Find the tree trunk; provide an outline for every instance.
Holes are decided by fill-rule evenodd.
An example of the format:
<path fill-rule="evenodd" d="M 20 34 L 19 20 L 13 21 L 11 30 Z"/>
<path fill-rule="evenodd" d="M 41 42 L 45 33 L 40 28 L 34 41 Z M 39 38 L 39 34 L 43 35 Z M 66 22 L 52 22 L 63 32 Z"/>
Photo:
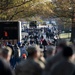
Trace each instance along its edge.
<path fill-rule="evenodd" d="M 75 42 L 75 23 L 73 23 L 72 26 L 71 37 L 71 41 L 74 42 Z"/>
<path fill-rule="evenodd" d="M 74 42 L 75 42 L 75 9 L 73 7 L 72 16 L 72 26 L 71 37 L 71 41 Z"/>

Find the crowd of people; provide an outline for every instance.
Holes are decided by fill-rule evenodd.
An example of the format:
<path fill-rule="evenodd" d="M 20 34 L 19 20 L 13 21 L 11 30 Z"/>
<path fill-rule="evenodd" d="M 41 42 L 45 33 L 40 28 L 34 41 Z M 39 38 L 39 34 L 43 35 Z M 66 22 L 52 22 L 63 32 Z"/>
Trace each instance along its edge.
<path fill-rule="evenodd" d="M 43 51 L 40 47 L 40 46 L 35 44 L 29 45 L 28 44 L 27 48 L 25 48 L 25 44 L 23 42 L 22 46 L 19 47 L 18 44 L 15 44 L 12 48 L 11 45 L 6 45 L 5 47 L 1 47 L 0 50 L 0 75 L 5 75 L 3 74 L 10 75 L 74 75 L 75 73 L 75 65 L 73 60 L 74 60 L 73 56 L 74 52 L 74 46 L 72 45 L 67 45 L 66 41 L 62 40 L 64 41 L 62 41 L 57 45 L 59 46 L 48 45 L 46 49 L 46 57 L 44 57 L 44 55 Z"/>
<path fill-rule="evenodd" d="M 38 40 L 39 33 L 38 36 L 35 34 L 33 35 L 35 35 L 33 40 L 33 36 L 31 34 L 30 37 L 27 36 L 26 35 L 23 43 L 18 43 L 12 46 L 13 45 L 9 42 L 7 42 L 9 43 L 3 46 L 1 44 L 0 49 L 0 75 L 74 75 L 75 73 L 75 57 L 74 55 L 75 51 L 74 44 L 66 44 L 68 43 L 64 40 L 60 40 L 58 44 L 56 45 L 50 43 L 45 40 L 43 36 L 41 36 L 40 41 L 36 41 Z M 29 39 L 30 38 L 30 41 Z"/>

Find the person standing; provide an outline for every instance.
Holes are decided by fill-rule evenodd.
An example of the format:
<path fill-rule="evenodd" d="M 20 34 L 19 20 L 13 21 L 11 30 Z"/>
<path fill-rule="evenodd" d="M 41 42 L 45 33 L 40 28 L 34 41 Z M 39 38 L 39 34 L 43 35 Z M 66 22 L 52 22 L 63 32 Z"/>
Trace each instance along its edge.
<path fill-rule="evenodd" d="M 63 59 L 55 64 L 52 68 L 50 72 L 49 71 L 49 75 L 51 74 L 52 75 L 72 75 L 73 71 L 75 70 L 75 66 L 70 60 L 73 54 L 73 51 L 71 47 L 67 46 L 63 48 L 62 54 L 64 58 L 65 59 Z"/>
<path fill-rule="evenodd" d="M 15 74 L 10 64 L 10 60 L 12 52 L 11 48 L 9 47 L 4 47 L 6 48 L 1 48 L 0 57 L 0 75 L 15 75 Z"/>
<path fill-rule="evenodd" d="M 16 64 L 15 71 L 16 75 L 41 75 L 43 70 L 43 68 L 41 66 L 40 61 L 39 63 L 40 51 L 34 46 L 29 46 L 27 49 L 28 55 L 27 59 L 23 61 L 17 65 Z"/>

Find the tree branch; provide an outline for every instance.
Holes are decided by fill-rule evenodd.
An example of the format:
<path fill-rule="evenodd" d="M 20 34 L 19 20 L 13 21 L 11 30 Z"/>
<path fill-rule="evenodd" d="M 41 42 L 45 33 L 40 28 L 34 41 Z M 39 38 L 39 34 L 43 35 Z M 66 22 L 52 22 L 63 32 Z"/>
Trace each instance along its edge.
<path fill-rule="evenodd" d="M 20 10 L 22 11 L 19 11 L 13 14 L 9 19 L 10 20 L 12 20 L 14 16 L 21 12 L 25 11 L 24 10 Z"/>
<path fill-rule="evenodd" d="M 32 1 L 33 0 L 29 0 L 29 1 L 24 2 L 18 5 L 12 6 L 8 8 L 4 9 L 1 9 L 0 7 L 0 9 L 5 11 L 15 8 L 19 7 L 23 5 Z"/>

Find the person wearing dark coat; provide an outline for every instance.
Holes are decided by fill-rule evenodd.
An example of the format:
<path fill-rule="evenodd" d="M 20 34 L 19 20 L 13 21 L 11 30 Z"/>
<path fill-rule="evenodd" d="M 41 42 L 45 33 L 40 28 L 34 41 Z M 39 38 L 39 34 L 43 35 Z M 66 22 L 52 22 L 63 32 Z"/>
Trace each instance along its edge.
<path fill-rule="evenodd" d="M 62 52 L 64 50 L 62 50 L 64 46 L 65 48 L 66 44 L 67 46 L 66 41 L 61 41 L 56 49 L 55 54 L 54 56 L 50 57 L 48 57 L 46 61 L 47 61 L 46 64 L 45 70 L 43 71 L 43 75 L 48 75 L 48 74 L 53 66 L 58 62 L 62 60 L 63 59 L 65 58 L 63 57 Z"/>
<path fill-rule="evenodd" d="M 0 58 L 0 75 L 15 75 L 15 73 L 14 72 L 9 64 L 10 63 L 6 63 L 8 62 L 4 59 L 2 58 Z"/>
<path fill-rule="evenodd" d="M 27 49 L 28 53 L 28 55 L 27 59 L 23 61 L 17 65 L 16 64 L 15 71 L 16 75 L 42 75 L 43 67 L 44 69 L 43 65 L 40 65 L 44 63 L 42 63 L 40 64 L 39 58 L 40 54 L 39 50 L 33 46 L 29 46 Z"/>
<path fill-rule="evenodd" d="M 75 70 L 75 66 L 70 60 L 73 54 L 73 51 L 71 47 L 67 46 L 63 48 L 62 54 L 64 58 L 64 59 L 60 61 L 54 65 L 49 73 L 49 75 L 51 74 L 52 75 L 72 75 L 74 70 Z"/>

